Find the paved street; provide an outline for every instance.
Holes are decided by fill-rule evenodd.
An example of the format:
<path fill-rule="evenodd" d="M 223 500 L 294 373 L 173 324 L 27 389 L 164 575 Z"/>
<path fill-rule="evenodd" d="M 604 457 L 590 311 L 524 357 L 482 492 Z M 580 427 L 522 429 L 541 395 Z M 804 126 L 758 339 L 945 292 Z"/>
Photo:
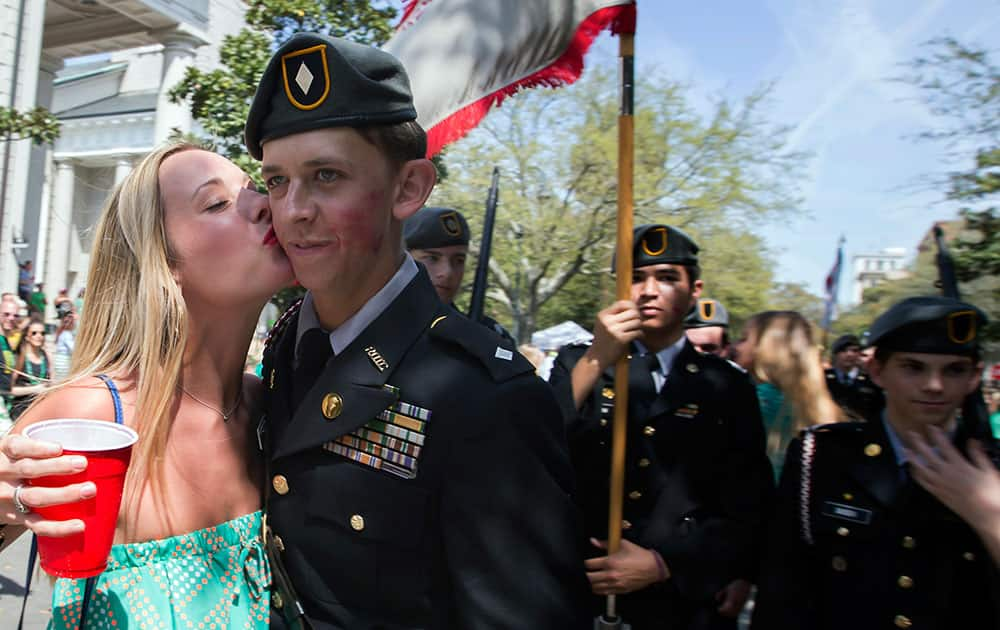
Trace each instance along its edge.
<path fill-rule="evenodd" d="M 13 630 L 16 626 L 21 607 L 30 541 L 30 534 L 25 534 L 13 545 L 0 555 L 0 628 Z M 51 589 L 49 577 L 38 569 L 36 564 L 36 571 L 32 584 L 32 592 L 27 605 L 24 629 L 29 630 L 41 630 L 47 627 L 50 616 Z"/>

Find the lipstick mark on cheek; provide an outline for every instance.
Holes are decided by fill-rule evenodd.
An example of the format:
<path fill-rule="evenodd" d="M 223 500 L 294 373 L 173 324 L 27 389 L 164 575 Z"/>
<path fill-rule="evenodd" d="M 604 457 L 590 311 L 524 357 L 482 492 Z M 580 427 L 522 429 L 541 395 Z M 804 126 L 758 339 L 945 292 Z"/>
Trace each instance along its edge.
<path fill-rule="evenodd" d="M 350 248 L 363 251 L 376 252 L 380 250 L 384 237 L 384 228 L 377 220 L 377 205 L 373 207 L 377 199 L 381 199 L 381 193 L 373 192 L 368 194 L 368 199 L 371 203 L 362 208 L 347 208 L 338 213 L 337 220 L 331 231 L 333 236 Z"/>

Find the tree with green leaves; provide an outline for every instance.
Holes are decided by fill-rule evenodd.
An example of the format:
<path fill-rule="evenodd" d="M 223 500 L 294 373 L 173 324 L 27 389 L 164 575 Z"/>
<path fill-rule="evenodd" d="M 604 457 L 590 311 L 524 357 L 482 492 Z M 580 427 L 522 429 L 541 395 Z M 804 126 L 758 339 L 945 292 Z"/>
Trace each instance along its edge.
<path fill-rule="evenodd" d="M 918 134 L 920 140 L 941 143 L 950 164 L 956 167 L 932 181 L 932 185 L 941 190 L 944 199 L 965 204 L 950 244 L 962 296 L 989 312 L 997 313 L 1000 305 L 1000 216 L 993 204 L 1000 190 L 1000 68 L 992 60 L 988 51 L 947 37 L 928 42 L 927 53 L 916 58 L 909 65 L 909 73 L 900 79 L 919 89 L 921 97 L 941 123 L 940 127 Z M 911 277 L 866 291 L 864 304 L 850 313 L 839 327 L 856 327 L 872 308 L 883 309 L 899 298 L 938 291 L 933 282 L 938 277 L 932 258 L 921 253 L 911 267 Z M 1000 323 L 993 321 L 987 333 L 987 339 L 1000 341 Z"/>
<path fill-rule="evenodd" d="M 608 274 L 616 226 L 618 86 L 611 68 L 595 66 L 578 84 L 557 91 L 537 90 L 522 93 L 489 116 L 475 131 L 449 148 L 450 178 L 435 191 L 432 203 L 463 209 L 477 234 L 481 226 L 482 207 L 493 165 L 501 168 L 500 202 L 491 261 L 488 310 L 524 342 L 534 330 L 571 317 L 583 324 L 613 298 L 613 285 Z M 772 280 L 769 256 L 751 227 L 798 211 L 797 186 L 805 156 L 784 149 L 787 128 L 768 122 L 765 113 L 770 87 L 765 85 L 737 103 L 719 99 L 708 116 L 701 116 L 690 103 L 684 85 L 647 73 L 636 85 L 634 196 L 636 223 L 665 222 L 686 230 L 702 245 L 707 293 L 720 300 L 739 318 L 766 307 Z"/>
<path fill-rule="evenodd" d="M 57 118 L 45 108 L 39 106 L 24 112 L 11 108 L 0 106 L 0 139 L 9 141 L 13 140 L 30 139 L 37 145 L 52 143 L 58 138 L 61 125 Z"/>

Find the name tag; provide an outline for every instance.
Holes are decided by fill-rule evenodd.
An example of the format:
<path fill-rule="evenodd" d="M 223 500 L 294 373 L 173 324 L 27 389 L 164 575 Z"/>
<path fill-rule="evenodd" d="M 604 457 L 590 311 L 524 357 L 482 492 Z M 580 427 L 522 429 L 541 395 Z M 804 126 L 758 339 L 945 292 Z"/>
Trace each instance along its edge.
<path fill-rule="evenodd" d="M 859 508 L 852 506 L 828 501 L 824 501 L 823 506 L 822 515 L 836 519 L 867 525 L 871 523 L 873 512 L 870 510 Z"/>

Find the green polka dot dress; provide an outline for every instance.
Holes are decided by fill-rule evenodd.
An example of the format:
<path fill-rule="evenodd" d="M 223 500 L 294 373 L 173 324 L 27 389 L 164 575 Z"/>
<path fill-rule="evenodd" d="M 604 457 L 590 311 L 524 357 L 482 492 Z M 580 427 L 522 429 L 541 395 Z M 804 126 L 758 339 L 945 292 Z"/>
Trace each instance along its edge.
<path fill-rule="evenodd" d="M 90 630 L 231 629 L 263 629 L 268 627 L 270 571 L 261 540 L 261 512 L 258 511 L 212 527 L 166 539 L 112 546 L 107 569 L 99 576 L 88 607 L 86 628 Z M 53 594 L 53 613 L 49 628 L 75 630 L 79 625 L 85 579 L 57 579 Z"/>

